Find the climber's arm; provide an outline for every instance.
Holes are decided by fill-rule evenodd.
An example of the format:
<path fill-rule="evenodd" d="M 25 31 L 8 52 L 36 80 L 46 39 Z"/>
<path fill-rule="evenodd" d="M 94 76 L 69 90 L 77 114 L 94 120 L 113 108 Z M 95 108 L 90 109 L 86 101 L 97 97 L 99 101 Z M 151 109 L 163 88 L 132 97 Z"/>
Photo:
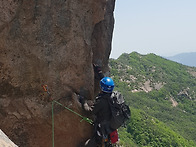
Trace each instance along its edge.
<path fill-rule="evenodd" d="M 104 76 L 103 71 L 102 73 L 101 67 L 95 64 L 93 64 L 94 71 L 95 75 L 95 79 L 101 80 Z"/>

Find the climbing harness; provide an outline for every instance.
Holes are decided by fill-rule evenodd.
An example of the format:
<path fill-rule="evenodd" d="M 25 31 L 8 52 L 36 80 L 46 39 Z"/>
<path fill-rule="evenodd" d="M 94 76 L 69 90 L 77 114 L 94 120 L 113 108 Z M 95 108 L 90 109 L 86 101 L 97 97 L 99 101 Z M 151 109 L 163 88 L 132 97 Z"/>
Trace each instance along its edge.
<path fill-rule="evenodd" d="M 82 118 L 80 122 L 84 121 L 83 120 L 87 122 L 92 125 L 93 123 L 93 121 L 92 120 L 88 118 L 83 116 L 69 108 L 65 106 L 59 102 L 55 100 L 53 100 L 52 103 L 52 141 L 53 147 L 54 147 L 54 105 L 55 103 L 63 107 L 69 111 Z M 48 90 L 48 86 L 46 85 L 41 86 L 43 87 L 45 92 L 47 92 L 50 97 L 50 94 Z"/>

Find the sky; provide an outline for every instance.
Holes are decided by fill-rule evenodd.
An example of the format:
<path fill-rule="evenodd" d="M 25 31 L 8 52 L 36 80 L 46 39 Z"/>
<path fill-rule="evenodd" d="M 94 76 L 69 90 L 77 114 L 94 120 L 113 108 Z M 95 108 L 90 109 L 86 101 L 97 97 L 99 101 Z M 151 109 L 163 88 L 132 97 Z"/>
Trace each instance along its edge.
<path fill-rule="evenodd" d="M 196 52 L 196 0 L 116 0 L 114 15 L 115 20 L 113 36 L 112 45 L 112 49 L 111 53 L 110 58 L 117 58 L 123 53 L 130 53 L 134 51 L 143 54 L 154 53 L 154 54 L 167 57 L 170 56 L 185 52 Z"/>

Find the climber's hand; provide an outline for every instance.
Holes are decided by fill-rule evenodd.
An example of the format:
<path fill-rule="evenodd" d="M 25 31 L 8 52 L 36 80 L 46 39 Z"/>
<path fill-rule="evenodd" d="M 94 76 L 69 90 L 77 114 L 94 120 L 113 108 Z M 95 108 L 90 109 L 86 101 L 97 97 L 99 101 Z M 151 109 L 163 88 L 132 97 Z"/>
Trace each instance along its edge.
<path fill-rule="evenodd" d="M 91 105 L 90 107 L 86 101 L 83 106 L 84 110 L 88 111 L 92 111 Z"/>
<path fill-rule="evenodd" d="M 95 64 L 93 64 L 94 72 L 98 73 L 101 72 L 101 67 L 99 65 Z"/>
<path fill-rule="evenodd" d="M 93 66 L 95 74 L 95 78 L 101 80 L 104 76 L 100 66 L 96 64 L 93 64 Z"/>

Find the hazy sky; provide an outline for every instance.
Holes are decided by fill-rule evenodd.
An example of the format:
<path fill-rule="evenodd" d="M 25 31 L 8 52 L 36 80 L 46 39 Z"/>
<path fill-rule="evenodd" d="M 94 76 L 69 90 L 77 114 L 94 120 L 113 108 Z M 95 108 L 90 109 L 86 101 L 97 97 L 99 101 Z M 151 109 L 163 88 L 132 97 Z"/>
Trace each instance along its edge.
<path fill-rule="evenodd" d="M 163 56 L 169 56 L 184 52 L 196 52 L 196 0 L 116 0 L 115 12 L 115 22 L 113 38 L 112 45 L 112 51 L 110 57 L 115 58 L 119 57 L 123 53 L 130 53 L 134 51 L 141 53 L 141 54 L 152 53 Z"/>

